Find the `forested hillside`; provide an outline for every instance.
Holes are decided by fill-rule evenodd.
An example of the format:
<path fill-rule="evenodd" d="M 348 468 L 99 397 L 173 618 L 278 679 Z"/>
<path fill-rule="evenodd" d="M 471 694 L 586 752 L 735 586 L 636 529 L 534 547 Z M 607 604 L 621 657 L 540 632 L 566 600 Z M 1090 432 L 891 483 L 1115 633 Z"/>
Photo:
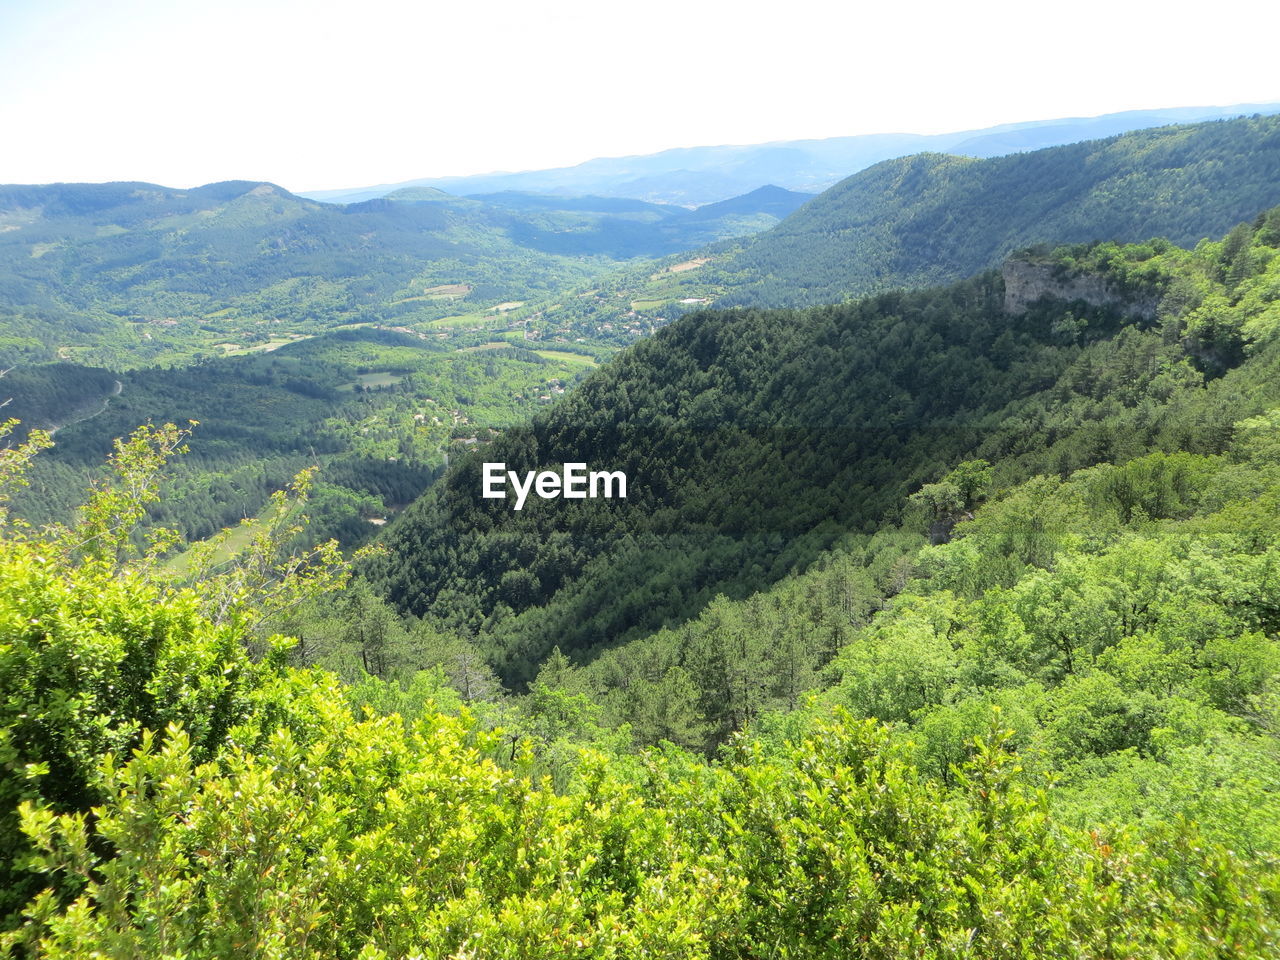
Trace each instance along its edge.
<path fill-rule="evenodd" d="M 719 593 L 743 598 L 811 562 L 820 551 L 850 531 L 873 532 L 900 511 L 907 494 L 969 458 L 995 462 L 1001 483 L 1134 457 L 1155 449 L 1221 453 L 1232 423 L 1263 412 L 1276 395 L 1275 278 L 1279 215 L 1275 210 L 1192 252 L 1161 242 L 1059 249 L 1041 260 L 1049 287 L 1027 307 L 1006 313 L 1004 279 L 994 272 L 938 290 L 885 294 L 847 305 L 796 312 L 748 310 L 706 312 L 687 317 L 622 355 L 555 407 L 469 457 L 398 520 L 385 538 L 390 553 L 369 575 L 403 610 L 479 634 L 504 679 L 526 682 L 555 645 L 575 659 L 694 615 Z M 628 474 L 627 500 L 531 500 L 517 514 L 508 501 L 481 499 L 480 466 L 497 460 L 520 472 L 572 460 Z M 1077 277 L 1093 277 L 1102 295 L 1078 300 Z"/>
<path fill-rule="evenodd" d="M 882 162 L 837 184 L 773 229 L 741 243 L 712 247 L 695 255 L 707 264 L 677 277 L 634 277 L 629 290 L 632 300 L 713 298 L 718 306 L 798 306 L 834 302 L 887 289 L 946 283 L 994 266 L 1014 250 L 1035 245 L 1109 240 L 1134 243 L 1157 235 L 1184 246 L 1221 235 L 1233 225 L 1280 201 L 1280 117 L 1257 117 L 1132 132 L 1115 137 L 982 160 L 931 153 Z"/>
<path fill-rule="evenodd" d="M 256 517 L 271 495 L 307 464 L 321 467 L 311 533 L 352 545 L 372 534 L 389 513 L 418 496 L 457 445 L 474 444 L 560 394 L 611 350 L 607 334 L 568 341 L 539 324 L 534 299 L 596 274 L 614 262 L 769 226 L 807 197 L 773 190 L 709 211 L 599 198 L 548 198 L 520 193 L 468 200 L 427 188 L 348 207 L 306 201 L 270 184 L 228 182 L 182 192 L 140 183 L 0 188 L 0 403 L 22 423 L 18 436 L 33 428 L 56 431 L 56 449 L 39 460 L 15 511 L 33 523 L 69 520 L 79 492 L 96 473 L 112 442 L 142 422 L 198 422 L 187 457 L 150 513 L 156 523 L 173 523 L 189 541 Z M 635 323 L 617 334 L 623 341 L 649 331 Z"/>

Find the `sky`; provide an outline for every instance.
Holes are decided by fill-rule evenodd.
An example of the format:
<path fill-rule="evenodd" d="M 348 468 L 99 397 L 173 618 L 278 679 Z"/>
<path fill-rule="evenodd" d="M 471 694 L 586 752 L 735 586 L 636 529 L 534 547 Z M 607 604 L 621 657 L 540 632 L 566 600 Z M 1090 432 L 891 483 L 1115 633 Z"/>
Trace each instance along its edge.
<path fill-rule="evenodd" d="M 143 180 L 180 188 L 226 179 L 269 180 L 296 191 L 351 187 L 429 177 L 570 165 L 594 157 L 650 153 L 672 147 L 898 132 L 939 133 L 1027 120 L 1087 116 L 1132 109 L 1280 101 L 1280 78 L 1270 46 L 1280 24 L 1280 8 L 1245 19 L 1203 5 L 991 2 L 839 3 L 696 0 L 467 0 L 461 3 L 309 0 L 0 0 L 0 183 Z"/>

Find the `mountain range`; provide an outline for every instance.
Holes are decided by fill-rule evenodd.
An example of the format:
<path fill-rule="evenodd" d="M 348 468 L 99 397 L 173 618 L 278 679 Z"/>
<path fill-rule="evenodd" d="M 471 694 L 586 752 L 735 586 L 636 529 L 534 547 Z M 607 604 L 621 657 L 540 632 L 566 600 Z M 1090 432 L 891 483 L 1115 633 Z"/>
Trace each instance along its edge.
<path fill-rule="evenodd" d="M 431 321 L 548 295 L 599 275 L 623 260 L 659 256 L 714 240 L 766 229 L 810 197 L 771 187 L 702 211 L 616 198 L 551 198 L 511 192 L 465 199 L 428 188 L 404 189 L 386 197 L 340 206 L 299 197 L 273 184 L 232 181 L 182 191 L 145 183 L 22 185 L 0 186 L 0 317 L 8 326 L 0 354 L 10 360 L 85 357 L 135 364 L 189 354 L 283 325 L 295 334 L 340 324 L 394 320 L 398 325 Z"/>
<path fill-rule="evenodd" d="M 839 182 L 770 230 L 669 258 L 658 271 L 633 272 L 620 290 L 642 315 L 676 316 L 696 305 L 798 306 L 834 302 L 886 289 L 945 283 L 997 265 L 1014 250 L 1035 245 L 1107 240 L 1134 242 L 1160 236 L 1185 246 L 1218 234 L 1280 200 L 1280 116 L 1258 116 L 1139 130 L 1103 139 L 984 159 L 925 153 L 879 163 Z"/>
<path fill-rule="evenodd" d="M 1098 140 L 980 160 L 930 153 L 881 163 L 841 182 L 779 226 L 746 242 L 719 267 L 743 284 L 726 301 L 776 306 L 827 302 L 891 287 L 927 285 L 950 281 L 995 265 L 1015 249 L 1040 244 L 1076 243 L 1104 239 L 1125 243 L 1161 236 L 1183 246 L 1222 234 L 1235 224 L 1280 201 L 1280 117 L 1271 116 L 1152 128 Z"/>
<path fill-rule="evenodd" d="M 892 133 L 735 146 L 704 146 L 666 150 L 655 154 L 590 160 L 576 166 L 526 172 L 431 178 L 359 188 L 306 191 L 304 196 L 334 202 L 352 202 L 386 195 L 404 187 L 431 186 L 461 195 L 511 190 L 566 195 L 596 194 L 695 206 L 725 199 L 771 184 L 813 194 L 876 162 L 922 152 L 942 152 L 971 157 L 988 157 L 1099 138 L 1148 127 L 1280 111 L 1278 103 L 1126 111 L 1089 118 L 1066 118 L 1004 124 L 988 128 L 930 135 Z"/>

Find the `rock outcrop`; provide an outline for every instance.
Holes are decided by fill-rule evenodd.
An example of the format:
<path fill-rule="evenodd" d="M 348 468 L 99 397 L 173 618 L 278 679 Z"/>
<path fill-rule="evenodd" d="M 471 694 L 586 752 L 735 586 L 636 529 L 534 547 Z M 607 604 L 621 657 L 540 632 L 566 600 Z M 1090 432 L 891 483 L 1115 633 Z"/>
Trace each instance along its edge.
<path fill-rule="evenodd" d="M 1158 303 L 1154 297 L 1134 297 L 1116 289 L 1101 275 L 1090 273 L 1063 275 L 1053 263 L 1014 258 L 1004 262 L 1002 269 L 1005 290 L 1004 299 L 1004 311 L 1012 314 L 1023 313 L 1033 304 L 1043 298 L 1065 301 L 1082 301 L 1094 307 L 1113 307 L 1126 314 L 1149 320 L 1155 320 Z"/>

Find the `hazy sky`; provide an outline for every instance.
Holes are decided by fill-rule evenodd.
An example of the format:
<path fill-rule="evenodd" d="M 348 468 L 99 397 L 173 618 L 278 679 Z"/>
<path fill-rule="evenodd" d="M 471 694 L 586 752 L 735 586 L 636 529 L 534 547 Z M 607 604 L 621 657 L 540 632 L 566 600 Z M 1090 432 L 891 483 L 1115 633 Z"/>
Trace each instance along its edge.
<path fill-rule="evenodd" d="M 1129 109 L 1280 100 L 1273 46 L 1280 14 L 1240 16 L 1212 6 L 1107 2 L 832 3 L 671 0 L 468 0 L 462 3 L 310 0 L 0 0 L 0 182 L 146 180 L 181 187 L 231 178 L 272 180 L 294 190 L 346 187 L 424 177 L 567 165 L 593 157 L 652 152 L 669 147 L 888 132 L 935 133 L 1030 119 L 1091 115 Z"/>

